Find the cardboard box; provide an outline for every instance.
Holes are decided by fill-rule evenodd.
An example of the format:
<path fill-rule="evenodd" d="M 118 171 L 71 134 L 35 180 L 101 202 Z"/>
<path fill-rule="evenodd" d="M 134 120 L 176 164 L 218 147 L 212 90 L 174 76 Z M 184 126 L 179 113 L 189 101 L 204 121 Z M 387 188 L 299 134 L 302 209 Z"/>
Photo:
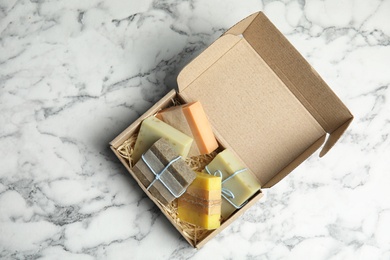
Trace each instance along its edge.
<path fill-rule="evenodd" d="M 126 161 L 121 157 L 116 149 L 127 139 L 137 131 L 143 119 L 172 104 L 172 98 L 177 98 L 185 102 L 200 101 L 208 116 L 216 137 L 222 147 L 231 149 L 256 176 L 263 188 L 269 188 L 276 184 L 319 148 L 323 145 L 320 156 L 325 155 L 337 141 L 352 121 L 354 117 L 316 72 L 266 17 L 263 13 L 259 12 L 244 19 L 230 29 L 183 69 L 177 77 L 179 92 L 172 90 L 110 143 L 112 149 L 151 200 L 163 210 L 161 206 L 137 179 Z M 180 228 L 169 215 L 163 212 L 171 222 L 192 246 L 199 248 L 220 232 L 263 196 L 260 190 L 245 206 L 234 214 L 218 228 L 196 243 L 186 238 Z"/>

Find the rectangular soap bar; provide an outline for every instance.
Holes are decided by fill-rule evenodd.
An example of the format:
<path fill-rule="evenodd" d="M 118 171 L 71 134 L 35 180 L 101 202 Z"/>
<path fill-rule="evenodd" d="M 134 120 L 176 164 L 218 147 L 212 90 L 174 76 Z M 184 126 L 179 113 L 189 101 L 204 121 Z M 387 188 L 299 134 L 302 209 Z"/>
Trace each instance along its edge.
<path fill-rule="evenodd" d="M 198 101 L 187 104 L 173 107 L 160 111 L 156 116 L 165 122 L 177 129 L 181 131 L 189 136 L 194 138 L 194 143 L 191 148 L 189 155 L 192 156 L 196 156 L 202 154 L 208 154 L 212 152 L 218 148 L 218 144 L 213 133 L 211 126 L 200 102 Z"/>
<path fill-rule="evenodd" d="M 179 156 L 170 143 L 166 139 L 161 138 L 151 146 L 151 148 L 144 153 L 143 157 L 137 162 L 133 168 L 134 173 L 141 182 L 146 188 L 154 181 L 149 190 L 162 204 L 167 205 L 175 199 L 175 195 L 183 194 L 184 192 L 196 177 L 196 173 L 190 169 L 183 159 L 174 160 Z M 159 180 L 153 181 L 156 179 L 156 174 L 160 174 L 163 170 L 170 162 L 174 162 L 159 176 Z"/>
<path fill-rule="evenodd" d="M 190 137 L 167 124 L 157 118 L 152 116 L 147 118 L 142 122 L 134 148 L 134 151 L 132 155 L 132 158 L 135 164 L 140 159 L 142 154 L 146 152 L 152 145 L 154 143 L 162 137 L 168 140 L 173 146 L 177 153 L 185 159 L 186 159 L 192 143 L 194 139 Z"/>
<path fill-rule="evenodd" d="M 220 226 L 221 208 L 221 178 L 197 171 L 196 179 L 193 182 L 187 189 L 183 196 L 178 199 L 178 217 L 182 220 L 200 227 L 207 229 L 215 229 Z"/>
<path fill-rule="evenodd" d="M 239 206 L 243 204 L 261 188 L 260 184 L 250 171 L 248 170 L 230 150 L 226 149 L 215 157 L 207 167 L 206 171 L 211 172 L 209 173 L 213 174 L 218 171 L 220 171 L 222 175 L 222 188 L 228 190 L 234 195 L 234 199 L 224 193 L 229 199 L 232 202 L 237 206 Z M 222 200 L 222 210 L 221 214 L 223 219 L 227 219 L 236 209 L 233 205 L 224 198 Z M 236 171 L 241 171 L 228 180 L 229 176 L 232 176 Z"/>

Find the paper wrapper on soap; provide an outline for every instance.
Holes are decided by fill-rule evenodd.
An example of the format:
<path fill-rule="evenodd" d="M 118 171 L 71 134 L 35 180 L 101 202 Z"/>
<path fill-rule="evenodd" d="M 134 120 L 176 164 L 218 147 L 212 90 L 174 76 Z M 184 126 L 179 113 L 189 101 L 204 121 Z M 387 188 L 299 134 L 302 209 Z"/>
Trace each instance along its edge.
<path fill-rule="evenodd" d="M 262 187 L 254 176 L 229 149 L 226 149 L 221 152 L 206 166 L 205 171 L 212 175 L 218 176 L 222 175 L 222 196 L 223 194 L 221 214 L 223 219 L 227 219 L 232 213 L 243 206 L 247 201 L 251 197 Z"/>
<path fill-rule="evenodd" d="M 155 116 L 180 131 L 194 139 L 194 141 L 190 149 L 189 153 L 189 157 L 196 156 L 203 154 L 208 154 L 212 152 L 219 147 L 212 130 L 211 126 L 200 102 L 198 101 L 187 104 L 179 106 L 175 106 L 161 111 Z"/>
<path fill-rule="evenodd" d="M 176 198 L 183 194 L 187 188 L 193 181 L 196 177 L 196 173 L 189 168 L 189 167 L 172 146 L 169 141 L 164 138 L 161 138 L 156 142 L 142 155 L 140 160 L 135 165 L 133 168 L 134 173 L 144 186 L 149 189 L 150 193 L 163 204 L 167 205 L 173 201 Z"/>

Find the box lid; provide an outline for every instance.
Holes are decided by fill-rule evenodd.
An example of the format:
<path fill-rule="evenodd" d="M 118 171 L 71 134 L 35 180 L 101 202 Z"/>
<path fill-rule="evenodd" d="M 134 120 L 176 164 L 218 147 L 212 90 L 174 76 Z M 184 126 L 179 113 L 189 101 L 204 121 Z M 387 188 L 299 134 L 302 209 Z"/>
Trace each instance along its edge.
<path fill-rule="evenodd" d="M 353 117 L 344 105 L 309 64 L 263 14 L 259 12 L 252 15 L 235 25 L 183 69 L 178 76 L 179 93 L 188 102 L 199 100 L 202 104 L 216 133 L 217 138 L 227 144 L 256 175 L 263 187 L 271 187 L 311 154 L 324 142 L 327 132 L 329 136 L 319 156 L 325 155 L 347 128 Z"/>

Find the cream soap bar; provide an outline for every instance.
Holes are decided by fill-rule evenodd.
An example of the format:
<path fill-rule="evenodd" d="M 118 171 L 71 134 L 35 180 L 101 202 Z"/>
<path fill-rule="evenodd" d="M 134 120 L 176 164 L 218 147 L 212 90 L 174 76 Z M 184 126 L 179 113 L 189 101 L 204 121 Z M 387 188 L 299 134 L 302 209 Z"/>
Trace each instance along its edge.
<path fill-rule="evenodd" d="M 250 171 L 246 168 L 230 150 L 226 149 L 218 154 L 205 169 L 210 174 L 218 176 L 222 173 L 222 194 L 227 198 L 223 198 L 222 203 L 222 210 L 221 214 L 223 219 L 227 219 L 232 213 L 244 203 L 261 188 L 260 184 Z M 228 200 L 232 202 L 231 204 Z"/>
<path fill-rule="evenodd" d="M 178 217 L 182 220 L 200 227 L 207 229 L 215 229 L 220 226 L 221 208 L 221 178 L 197 171 L 197 175 L 195 179 L 187 189 L 183 196 L 178 199 Z"/>
<path fill-rule="evenodd" d="M 194 142 L 190 150 L 189 156 L 195 156 L 203 154 L 208 154 L 212 152 L 218 148 L 218 144 L 213 133 L 211 126 L 200 102 L 198 101 L 187 104 L 180 106 L 176 106 L 160 111 L 156 116 L 168 124 L 181 131 L 189 136 L 194 138 Z"/>
<path fill-rule="evenodd" d="M 133 153 L 132 158 L 135 164 L 140 159 L 142 154 L 146 152 L 155 142 L 161 138 L 166 138 L 174 148 L 179 155 L 185 160 L 188 154 L 194 138 L 188 136 L 162 121 L 152 116 L 147 118 L 142 122 L 140 130 L 135 144 Z"/>

